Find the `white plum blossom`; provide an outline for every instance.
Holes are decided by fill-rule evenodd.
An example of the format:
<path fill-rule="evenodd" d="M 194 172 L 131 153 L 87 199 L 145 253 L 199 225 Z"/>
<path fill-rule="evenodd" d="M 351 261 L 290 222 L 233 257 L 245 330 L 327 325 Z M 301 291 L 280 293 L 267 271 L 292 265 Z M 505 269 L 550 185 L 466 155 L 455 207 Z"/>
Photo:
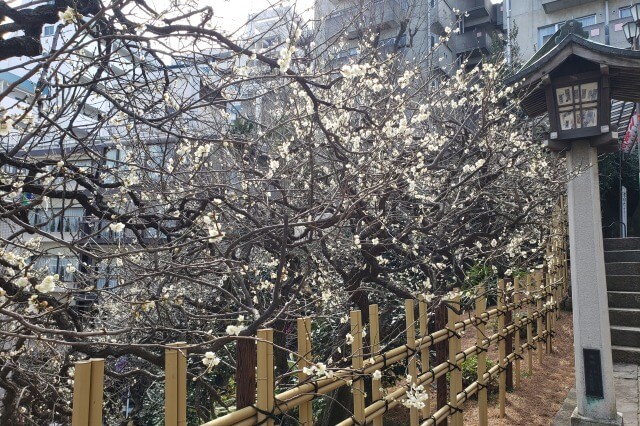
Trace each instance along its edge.
<path fill-rule="evenodd" d="M 347 333 L 345 337 L 346 344 L 350 345 L 354 343 L 354 337 L 351 333 Z"/>
<path fill-rule="evenodd" d="M 307 367 L 303 367 L 302 372 L 307 375 L 311 376 L 315 375 L 319 377 L 325 377 L 330 378 L 334 377 L 334 373 L 328 369 L 326 364 L 321 362 L 316 363 Z"/>
<path fill-rule="evenodd" d="M 241 325 L 228 325 L 226 328 L 226 333 L 227 335 L 236 336 L 240 334 L 246 327 Z"/>
<path fill-rule="evenodd" d="M 13 120 L 10 118 L 6 118 L 0 122 L 0 136 L 6 136 L 10 133 L 13 128 Z"/>
<path fill-rule="evenodd" d="M 16 286 L 20 287 L 21 288 L 27 288 L 30 284 L 29 279 L 26 277 L 19 277 L 15 282 Z"/>
<path fill-rule="evenodd" d="M 347 64 L 342 67 L 340 71 L 341 74 L 344 78 L 349 79 L 359 77 L 366 75 L 368 68 L 369 68 L 367 64 Z"/>
<path fill-rule="evenodd" d="M 55 290 L 56 282 L 59 278 L 59 277 L 56 273 L 55 275 L 51 275 L 47 276 L 38 284 L 35 287 L 36 290 L 42 293 L 49 293 L 54 291 Z"/>
<path fill-rule="evenodd" d="M 116 222 L 114 223 L 109 224 L 109 228 L 112 229 L 110 230 L 116 233 L 120 233 L 124 231 L 125 227 L 124 223 Z"/>
<path fill-rule="evenodd" d="M 412 408 L 421 409 L 425 407 L 429 400 L 429 393 L 425 389 L 423 385 L 416 385 L 412 383 L 407 391 L 405 400 L 403 401 L 403 405 L 408 408 Z M 411 384 L 411 376 L 407 375 L 407 382 Z"/>
<path fill-rule="evenodd" d="M 75 22 L 76 18 L 80 18 L 82 15 L 78 14 L 72 7 L 68 6 L 66 10 L 63 12 L 58 12 L 58 16 L 61 21 L 66 25 Z"/>
<path fill-rule="evenodd" d="M 202 359 L 202 363 L 209 368 L 215 367 L 216 366 L 220 364 L 221 360 L 217 355 L 213 352 L 207 351 Z"/>

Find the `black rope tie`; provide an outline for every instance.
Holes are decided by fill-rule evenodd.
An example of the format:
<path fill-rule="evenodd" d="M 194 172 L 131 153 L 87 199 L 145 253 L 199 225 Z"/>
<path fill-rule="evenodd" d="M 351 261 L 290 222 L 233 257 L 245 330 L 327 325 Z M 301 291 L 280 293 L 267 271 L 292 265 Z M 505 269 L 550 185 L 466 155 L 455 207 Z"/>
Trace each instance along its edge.
<path fill-rule="evenodd" d="M 351 419 L 354 425 L 360 426 L 364 426 L 364 424 L 362 424 L 356 420 L 355 416 L 351 416 Z"/>
<path fill-rule="evenodd" d="M 453 363 L 447 360 L 448 361 L 446 361 L 449 366 L 449 371 L 458 370 L 458 371 L 462 371 L 460 367 L 457 363 Z"/>
<path fill-rule="evenodd" d="M 432 369 L 434 368 L 431 368 L 427 371 L 432 374 L 432 379 L 435 380 L 436 374 L 434 370 Z"/>
<path fill-rule="evenodd" d="M 433 334 L 429 334 L 428 336 L 430 339 L 430 347 L 433 347 L 435 345 L 434 338 Z"/>
<path fill-rule="evenodd" d="M 412 357 L 418 353 L 418 349 L 410 347 L 408 344 L 405 344 L 405 345 L 407 352 L 408 357 Z"/>
<path fill-rule="evenodd" d="M 448 339 L 455 337 L 459 339 L 461 338 L 461 335 L 454 330 L 452 330 L 448 328 L 446 328 L 448 335 L 447 334 Z"/>
<path fill-rule="evenodd" d="M 251 405 L 257 412 L 266 416 L 266 418 L 261 421 L 257 423 L 257 425 L 261 425 L 266 423 L 269 420 L 274 419 L 272 420 L 277 420 L 277 416 L 275 414 L 275 407 L 270 411 L 263 410 L 259 408 L 255 405 Z"/>
<path fill-rule="evenodd" d="M 457 406 L 453 406 L 449 401 L 447 404 L 449 406 L 450 410 L 453 410 L 453 413 L 451 414 L 461 413 L 464 411 Z"/>

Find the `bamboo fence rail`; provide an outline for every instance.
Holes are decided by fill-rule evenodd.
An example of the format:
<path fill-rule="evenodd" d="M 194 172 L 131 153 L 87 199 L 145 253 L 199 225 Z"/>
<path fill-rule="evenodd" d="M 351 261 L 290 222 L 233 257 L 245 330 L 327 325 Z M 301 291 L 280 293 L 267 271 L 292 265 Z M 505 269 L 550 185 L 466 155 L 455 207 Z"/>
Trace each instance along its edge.
<path fill-rule="evenodd" d="M 453 426 L 462 426 L 463 403 L 477 393 L 479 422 L 481 426 L 488 425 L 487 412 L 488 408 L 487 385 L 497 379 L 499 412 L 501 417 L 505 416 L 507 381 L 507 369 L 515 364 L 515 389 L 521 386 L 523 369 L 520 362 L 526 361 L 526 372 L 532 374 L 533 352 L 542 360 L 543 353 L 551 353 L 554 328 L 561 302 L 568 290 L 568 265 L 566 239 L 566 222 L 562 219 L 564 208 L 562 202 L 554 218 L 554 231 L 549 240 L 544 268 L 513 278 L 513 285 L 502 278 L 497 285 L 497 306 L 487 310 L 488 290 L 482 285 L 478 286 L 474 297 L 475 311 L 465 313 L 459 290 L 443 301 L 447 311 L 447 326 L 428 334 L 428 304 L 422 296 L 418 301 L 418 319 L 415 318 L 415 300 L 405 300 L 406 330 L 406 343 L 384 352 L 380 350 L 380 331 L 378 305 L 369 305 L 369 346 L 364 345 L 362 313 L 356 310 L 350 314 L 351 342 L 351 367 L 331 370 L 331 374 L 318 377 L 305 374 L 303 368 L 313 365 L 311 333 L 312 321 L 309 317 L 297 319 L 298 385 L 283 392 L 275 394 L 273 329 L 262 329 L 257 332 L 256 403 L 205 423 L 200 426 L 246 426 L 279 424 L 279 417 L 296 409 L 300 425 L 313 425 L 312 401 L 344 386 L 351 387 L 353 414 L 337 426 L 364 425 L 381 426 L 384 414 L 407 400 L 407 393 L 422 386 L 427 391 L 437 379 L 449 374 L 449 401 L 432 413 L 429 400 L 424 407 L 411 406 L 409 414 L 410 426 L 436 425 L 448 418 Z M 101 424 L 104 359 L 76 362 L 73 404 L 73 425 Z M 165 418 L 167 426 L 186 425 L 187 402 L 187 355 L 184 342 L 172 344 L 165 352 Z M 371 376 L 405 362 L 408 374 L 407 382 L 383 395 L 380 379 Z M 464 389 L 461 364 L 472 356 L 477 356 L 477 379 Z M 429 352 L 440 342 L 448 343 L 448 360 L 437 365 L 430 365 Z M 475 328 L 475 344 L 463 350 L 461 346 L 461 334 Z M 496 343 L 498 347 L 498 363 L 487 370 L 487 350 Z M 487 323 L 497 320 L 497 330 L 487 336 Z M 507 337 L 515 337 L 515 345 L 507 347 Z M 371 403 L 367 406 L 367 388 L 370 388 Z M 511 323 L 506 321 L 507 313 L 513 313 Z M 521 341 L 520 332 L 526 332 L 526 341 Z M 371 378 L 371 385 L 367 386 L 366 378 Z"/>

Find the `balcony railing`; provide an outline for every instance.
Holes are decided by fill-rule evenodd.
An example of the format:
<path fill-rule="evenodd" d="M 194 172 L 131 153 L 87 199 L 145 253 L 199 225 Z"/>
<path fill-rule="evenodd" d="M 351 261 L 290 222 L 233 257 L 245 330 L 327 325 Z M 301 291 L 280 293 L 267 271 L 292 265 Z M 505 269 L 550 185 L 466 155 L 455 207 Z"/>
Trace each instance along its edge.
<path fill-rule="evenodd" d="M 403 0 L 380 0 L 367 3 L 363 7 L 355 6 L 338 10 L 330 14 L 325 21 L 325 31 L 329 37 L 344 34 L 349 38 L 356 38 L 362 30 L 369 29 L 381 30 L 399 27 L 406 14 L 406 2 Z"/>
<path fill-rule="evenodd" d="M 446 0 L 435 0 L 434 6 L 431 10 L 431 30 L 434 34 L 441 35 L 445 35 L 445 27 L 454 28 L 456 25 L 456 18 L 452 10 L 452 8 Z"/>
<path fill-rule="evenodd" d="M 457 8 L 466 13 L 464 21 L 466 27 L 478 26 L 487 23 L 492 23 L 496 21 L 496 6 L 492 4 L 490 0 L 459 0 L 459 4 Z"/>
<path fill-rule="evenodd" d="M 484 53 L 488 53 L 492 42 L 492 38 L 488 31 L 482 30 L 472 30 L 463 34 L 453 35 L 449 43 L 449 45 L 456 54 L 478 51 Z"/>
<path fill-rule="evenodd" d="M 585 4 L 594 2 L 596 0 L 542 0 L 541 3 L 546 13 L 553 13 L 561 10 L 566 9 L 577 6 L 585 5 Z"/>

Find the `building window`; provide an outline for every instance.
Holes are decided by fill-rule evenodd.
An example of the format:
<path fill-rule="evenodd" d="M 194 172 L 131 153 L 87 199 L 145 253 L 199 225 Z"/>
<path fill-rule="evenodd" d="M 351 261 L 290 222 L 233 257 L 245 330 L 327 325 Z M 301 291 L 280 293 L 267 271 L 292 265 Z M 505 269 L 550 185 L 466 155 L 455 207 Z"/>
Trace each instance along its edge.
<path fill-rule="evenodd" d="M 42 256 L 36 260 L 35 265 L 37 269 L 45 272 L 51 275 L 58 274 L 61 282 L 71 282 L 75 281 L 75 274 L 79 266 L 79 261 L 75 258 L 69 258 L 57 256 Z"/>
<path fill-rule="evenodd" d="M 47 232 L 62 232 L 74 234 L 78 233 L 80 229 L 80 224 L 84 214 L 84 209 L 81 207 L 71 207 L 63 210 L 56 208 L 45 210 L 37 208 L 29 212 L 28 216 L 30 225 L 37 227 Z"/>
<path fill-rule="evenodd" d="M 116 261 L 112 259 L 112 260 L 100 262 L 97 269 L 96 289 L 115 288 L 118 284 L 118 279 L 121 272 L 121 268 L 116 265 Z"/>
<path fill-rule="evenodd" d="M 538 48 L 541 48 L 549 39 L 566 21 L 562 21 L 557 23 L 542 27 L 539 27 L 538 32 Z M 593 25 L 597 23 L 595 14 L 579 18 L 575 18 L 574 20 L 582 24 L 582 28 Z"/>
<path fill-rule="evenodd" d="M 628 7 L 620 7 L 619 10 L 619 18 L 623 18 L 632 17 L 631 8 L 631 6 L 626 6 Z"/>
<path fill-rule="evenodd" d="M 44 34 L 42 34 L 46 37 L 53 36 L 55 32 L 55 26 L 53 25 L 45 25 L 43 29 Z"/>

